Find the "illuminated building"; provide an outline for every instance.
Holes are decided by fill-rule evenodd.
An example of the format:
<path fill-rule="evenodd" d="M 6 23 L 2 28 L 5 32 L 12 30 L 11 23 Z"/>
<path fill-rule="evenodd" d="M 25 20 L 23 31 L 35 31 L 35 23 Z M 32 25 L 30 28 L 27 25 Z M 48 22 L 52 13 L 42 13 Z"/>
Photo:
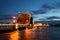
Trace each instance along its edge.
<path fill-rule="evenodd" d="M 24 14 L 19 13 L 18 16 L 17 23 L 20 24 L 33 24 L 33 16 L 32 18 L 30 13 Z"/>

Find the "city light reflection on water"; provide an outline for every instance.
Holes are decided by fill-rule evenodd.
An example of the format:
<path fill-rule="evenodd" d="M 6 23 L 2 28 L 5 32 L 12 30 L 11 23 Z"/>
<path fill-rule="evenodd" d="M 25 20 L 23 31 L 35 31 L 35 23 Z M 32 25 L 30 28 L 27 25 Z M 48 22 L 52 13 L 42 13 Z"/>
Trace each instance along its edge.
<path fill-rule="evenodd" d="M 18 40 L 19 38 L 19 31 L 17 29 L 17 31 L 9 33 L 9 40 Z"/>
<path fill-rule="evenodd" d="M 17 30 L 13 32 L 9 32 L 9 33 L 3 33 L 3 34 L 0 34 L 0 40 L 53 40 L 53 38 L 54 36 L 52 37 L 52 35 L 54 35 L 53 32 L 56 32 L 56 31 L 54 31 L 53 30 L 51 31 L 52 28 L 48 28 L 48 27 L 37 27 L 32 29 L 25 29 L 25 30 Z M 55 34 L 58 35 L 58 34 Z M 52 31 L 53 31 L 53 32 Z M 51 38 L 52 37 L 52 38 Z"/>

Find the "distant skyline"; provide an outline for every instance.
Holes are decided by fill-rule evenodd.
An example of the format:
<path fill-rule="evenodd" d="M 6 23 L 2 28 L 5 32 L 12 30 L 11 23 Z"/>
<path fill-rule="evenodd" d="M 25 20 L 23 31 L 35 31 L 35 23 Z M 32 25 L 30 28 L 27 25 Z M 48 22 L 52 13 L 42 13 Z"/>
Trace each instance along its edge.
<path fill-rule="evenodd" d="M 0 0 L 0 15 L 4 15 L 2 14 L 7 15 L 7 14 L 10 15 L 14 15 L 18 14 L 19 10 L 21 13 L 26 13 L 30 11 L 30 12 L 33 16 L 33 17 L 37 17 L 33 19 L 36 20 L 36 21 L 40 19 L 47 19 L 47 17 L 55 16 L 60 17 L 60 0 Z M 32 14 L 32 13 L 33 13 L 34 14 Z"/>

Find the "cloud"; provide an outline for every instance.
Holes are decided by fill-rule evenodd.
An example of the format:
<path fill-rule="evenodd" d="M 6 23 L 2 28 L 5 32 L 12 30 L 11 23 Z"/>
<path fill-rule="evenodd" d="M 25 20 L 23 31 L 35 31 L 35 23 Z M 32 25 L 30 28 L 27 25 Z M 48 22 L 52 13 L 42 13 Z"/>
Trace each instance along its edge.
<path fill-rule="evenodd" d="M 55 3 L 55 5 L 44 3 L 46 4 L 44 4 L 40 7 L 41 8 L 35 11 L 31 11 L 33 15 L 40 14 L 45 14 L 49 11 L 53 9 L 59 9 L 60 7 L 60 3 Z"/>
<path fill-rule="evenodd" d="M 47 12 L 43 10 L 38 10 L 36 11 L 32 11 L 34 15 L 35 14 L 45 14 Z"/>
<path fill-rule="evenodd" d="M 33 18 L 37 18 L 39 17 L 33 16 Z"/>
<path fill-rule="evenodd" d="M 60 3 L 58 1 L 56 4 L 57 9 L 58 8 L 60 7 Z"/>
<path fill-rule="evenodd" d="M 47 4 L 43 4 L 42 7 L 42 8 L 47 9 L 51 10 L 49 9 L 55 9 L 55 7 L 51 5 Z"/>
<path fill-rule="evenodd" d="M 51 16 L 49 17 L 40 18 L 37 20 L 42 21 L 60 21 L 60 17 L 56 16 Z"/>
<path fill-rule="evenodd" d="M 52 17 L 47 17 L 47 19 L 60 19 L 60 17 L 54 16 L 50 16 Z"/>
<path fill-rule="evenodd" d="M 55 8 L 47 4 L 43 4 L 40 9 L 39 9 L 35 11 L 30 11 L 34 13 L 32 14 L 44 14 L 48 11 L 52 9 L 53 9 Z"/>

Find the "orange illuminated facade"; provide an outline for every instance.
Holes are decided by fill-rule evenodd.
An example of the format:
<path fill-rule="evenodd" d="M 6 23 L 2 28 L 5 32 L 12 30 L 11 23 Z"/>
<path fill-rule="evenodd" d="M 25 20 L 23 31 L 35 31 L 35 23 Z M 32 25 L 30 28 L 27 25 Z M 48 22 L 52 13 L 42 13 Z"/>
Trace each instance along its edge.
<path fill-rule="evenodd" d="M 17 22 L 19 24 L 29 24 L 29 21 L 31 20 L 29 20 L 31 16 L 32 15 L 28 13 L 26 14 L 20 14 L 19 12 Z"/>

